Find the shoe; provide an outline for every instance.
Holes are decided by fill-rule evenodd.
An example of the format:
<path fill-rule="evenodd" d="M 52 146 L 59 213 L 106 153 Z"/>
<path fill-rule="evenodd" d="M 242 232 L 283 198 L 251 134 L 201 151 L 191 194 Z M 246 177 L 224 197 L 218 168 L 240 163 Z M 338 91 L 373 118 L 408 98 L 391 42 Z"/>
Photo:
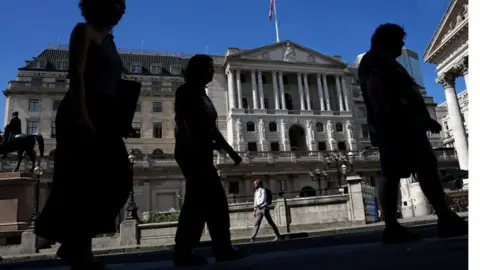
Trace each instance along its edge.
<path fill-rule="evenodd" d="M 418 241 L 420 240 L 420 236 L 411 232 L 406 228 L 400 225 L 396 225 L 394 226 L 390 226 L 385 228 L 383 233 L 382 238 L 384 244 L 393 244 L 411 242 Z"/>
<path fill-rule="evenodd" d="M 451 213 L 441 218 L 439 216 L 438 225 L 438 236 L 442 238 L 456 237 L 461 236 L 468 235 L 468 222 L 454 213 Z"/>
<path fill-rule="evenodd" d="M 215 253 L 215 258 L 217 262 L 224 262 L 238 260 L 245 258 L 249 256 L 249 252 L 248 251 L 243 249 L 238 249 L 233 247 L 229 249 L 231 250 L 226 251 L 222 251 L 222 253 L 216 254 Z"/>
<path fill-rule="evenodd" d="M 192 266 L 199 266 L 208 264 L 208 260 L 202 257 L 199 257 L 190 252 L 187 253 L 175 252 L 173 256 L 172 260 L 175 266 L 179 267 Z"/>

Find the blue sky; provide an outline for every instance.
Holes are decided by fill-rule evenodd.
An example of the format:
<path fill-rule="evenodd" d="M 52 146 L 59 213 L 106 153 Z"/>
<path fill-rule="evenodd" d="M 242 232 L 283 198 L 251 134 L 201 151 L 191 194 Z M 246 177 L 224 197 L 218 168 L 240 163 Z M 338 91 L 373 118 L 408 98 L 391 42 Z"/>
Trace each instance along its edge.
<path fill-rule="evenodd" d="M 276 42 L 274 24 L 269 22 L 268 17 L 269 0 L 127 0 L 127 11 L 123 20 L 115 30 L 117 47 L 141 49 L 143 39 L 144 49 L 189 53 L 206 53 L 223 54 L 227 47 L 254 48 Z M 380 23 L 393 22 L 404 26 L 408 34 L 406 46 L 422 55 L 450 1 L 451 0 L 338 0 L 277 0 L 277 7 L 281 40 L 288 39 L 323 53 L 331 55 L 341 55 L 346 62 L 353 62 L 357 54 L 368 50 L 370 36 Z M 76 0 L 0 0 L 0 31 L 2 38 L 0 45 L 1 62 L 0 67 L 0 89 L 5 89 L 9 80 L 14 80 L 18 69 L 27 60 L 38 54 L 50 43 L 58 43 L 67 44 L 72 27 L 82 19 Z M 422 70 L 427 91 L 439 103 L 445 100 L 442 88 L 435 83 L 435 66 L 423 63 Z M 1 94 L 0 101 L 1 122 L 3 119 L 5 98 Z M 462 91 L 465 87 L 463 79 L 457 79 L 457 88 Z"/>

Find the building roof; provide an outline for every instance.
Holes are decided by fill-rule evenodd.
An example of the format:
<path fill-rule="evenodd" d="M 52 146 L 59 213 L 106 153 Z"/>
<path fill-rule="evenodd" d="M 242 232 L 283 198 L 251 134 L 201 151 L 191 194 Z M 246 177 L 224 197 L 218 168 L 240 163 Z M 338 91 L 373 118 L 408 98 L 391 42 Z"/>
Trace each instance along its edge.
<path fill-rule="evenodd" d="M 183 70 L 186 66 L 191 55 L 158 52 L 154 51 L 132 50 L 119 49 L 118 51 L 123 63 L 126 74 L 153 75 L 178 76 L 182 74 L 173 74 L 171 68 L 172 67 L 179 67 Z M 45 59 L 47 64 L 40 70 L 48 70 L 53 71 L 57 70 L 64 71 L 56 67 L 56 60 L 67 60 L 69 56 L 69 51 L 67 46 L 55 45 L 51 45 L 43 51 L 31 61 L 27 61 L 25 66 L 20 68 L 20 70 L 29 69 L 39 70 L 35 66 L 36 60 Z M 142 73 L 130 73 L 130 67 L 133 64 L 142 64 Z M 162 67 L 162 73 L 152 73 L 151 68 L 152 64 L 159 65 Z"/>

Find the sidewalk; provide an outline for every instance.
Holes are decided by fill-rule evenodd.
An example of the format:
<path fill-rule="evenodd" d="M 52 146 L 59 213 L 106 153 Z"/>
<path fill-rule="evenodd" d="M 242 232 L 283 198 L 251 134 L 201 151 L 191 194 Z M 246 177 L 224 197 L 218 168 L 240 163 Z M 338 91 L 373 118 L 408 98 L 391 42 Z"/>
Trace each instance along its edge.
<path fill-rule="evenodd" d="M 379 222 L 377 223 L 359 226 L 352 226 L 340 228 L 329 229 L 314 231 L 309 231 L 301 233 L 294 233 L 285 235 L 287 239 L 310 238 L 351 234 L 371 232 L 381 230 L 385 227 L 383 222 Z M 153 252 L 170 251 L 173 245 L 155 246 L 145 246 L 138 245 L 134 246 L 128 246 L 115 248 L 101 249 L 94 250 L 94 254 L 97 256 L 102 255 L 110 255 L 127 254 L 147 252 Z M 23 255 L 3 256 L 4 260 L 3 263 L 16 263 L 33 261 L 57 259 L 56 253 L 51 253 L 29 254 Z M 400 220 L 401 223 L 408 227 L 429 226 L 435 225 L 437 220 L 437 216 L 431 215 L 421 217 L 409 218 Z M 244 244 L 248 243 L 246 239 L 233 239 L 234 244 Z M 271 237 L 266 237 L 258 238 L 257 242 L 267 241 L 273 238 L 273 234 Z M 468 218 L 468 212 L 458 214 L 462 217 Z M 201 244 L 201 246 L 207 246 L 210 241 L 206 241 Z"/>

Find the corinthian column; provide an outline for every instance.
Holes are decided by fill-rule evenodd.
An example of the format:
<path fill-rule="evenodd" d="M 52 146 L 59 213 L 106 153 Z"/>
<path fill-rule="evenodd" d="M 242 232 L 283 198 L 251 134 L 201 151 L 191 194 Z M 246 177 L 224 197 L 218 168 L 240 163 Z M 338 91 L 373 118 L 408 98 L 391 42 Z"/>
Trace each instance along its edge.
<path fill-rule="evenodd" d="M 311 105 L 310 94 L 308 82 L 308 74 L 303 73 L 304 90 L 306 99 L 307 106 L 307 110 L 311 110 Z"/>
<path fill-rule="evenodd" d="M 280 108 L 279 98 L 278 91 L 278 80 L 277 73 L 276 71 L 272 71 L 272 76 L 273 90 L 274 102 L 275 110 L 279 110 Z"/>
<path fill-rule="evenodd" d="M 301 73 L 297 73 L 297 84 L 299 95 L 300 103 L 300 107 L 301 111 L 304 111 L 305 109 L 304 95 L 303 91 L 302 82 L 302 75 Z"/>
<path fill-rule="evenodd" d="M 253 105 L 253 109 L 258 109 L 257 96 L 257 90 L 256 77 L 255 70 L 252 70 L 251 73 L 252 91 Z"/>
<path fill-rule="evenodd" d="M 450 117 L 450 126 L 451 126 L 454 139 L 455 149 L 456 149 L 459 161 L 460 169 L 468 170 L 468 143 L 463 121 L 461 116 L 461 112 L 459 103 L 457 98 L 457 94 L 455 88 L 455 76 L 450 73 L 445 73 L 439 77 L 436 81 L 442 85 L 445 91 L 448 113 Z"/>
<path fill-rule="evenodd" d="M 263 82 L 262 77 L 262 72 L 260 71 L 257 72 L 258 82 L 259 97 L 260 107 L 261 109 L 265 109 L 264 102 Z"/>
<path fill-rule="evenodd" d="M 324 96 L 322 87 L 321 82 L 321 74 L 317 74 L 316 76 L 317 80 L 317 91 L 320 105 L 320 109 L 321 111 L 325 111 L 324 98 Z"/>
<path fill-rule="evenodd" d="M 331 111 L 330 98 L 329 94 L 329 90 L 327 82 L 327 75 L 325 74 L 323 74 L 323 82 L 325 97 L 326 105 L 326 109 L 327 111 Z"/>
<path fill-rule="evenodd" d="M 337 74 L 337 76 L 335 76 L 336 84 L 337 95 L 338 97 L 339 109 L 340 111 L 344 111 L 343 103 L 343 99 L 342 94 L 340 83 L 340 78 Z"/>
<path fill-rule="evenodd" d="M 468 76 L 469 72 L 468 65 L 468 56 L 465 56 L 456 66 L 460 73 L 464 78 L 464 79 L 466 85 L 467 90 L 468 88 Z"/>
<path fill-rule="evenodd" d="M 341 80 L 343 92 L 343 96 L 345 105 L 345 111 L 349 111 L 348 94 L 347 94 L 348 92 L 346 87 L 345 76 L 342 76 Z"/>
<path fill-rule="evenodd" d="M 228 98 L 230 110 L 231 109 L 235 108 L 235 92 L 234 75 L 232 70 L 228 70 L 227 72 L 228 86 Z"/>
<path fill-rule="evenodd" d="M 236 70 L 236 78 L 237 88 L 238 104 L 238 108 L 244 109 L 248 109 L 247 108 L 243 108 L 242 99 L 242 91 L 241 76 L 241 72 L 240 70 Z"/>
<path fill-rule="evenodd" d="M 283 73 L 280 71 L 278 75 L 279 79 L 279 83 L 280 97 L 282 110 L 286 110 L 285 96 L 284 87 L 283 77 Z"/>

